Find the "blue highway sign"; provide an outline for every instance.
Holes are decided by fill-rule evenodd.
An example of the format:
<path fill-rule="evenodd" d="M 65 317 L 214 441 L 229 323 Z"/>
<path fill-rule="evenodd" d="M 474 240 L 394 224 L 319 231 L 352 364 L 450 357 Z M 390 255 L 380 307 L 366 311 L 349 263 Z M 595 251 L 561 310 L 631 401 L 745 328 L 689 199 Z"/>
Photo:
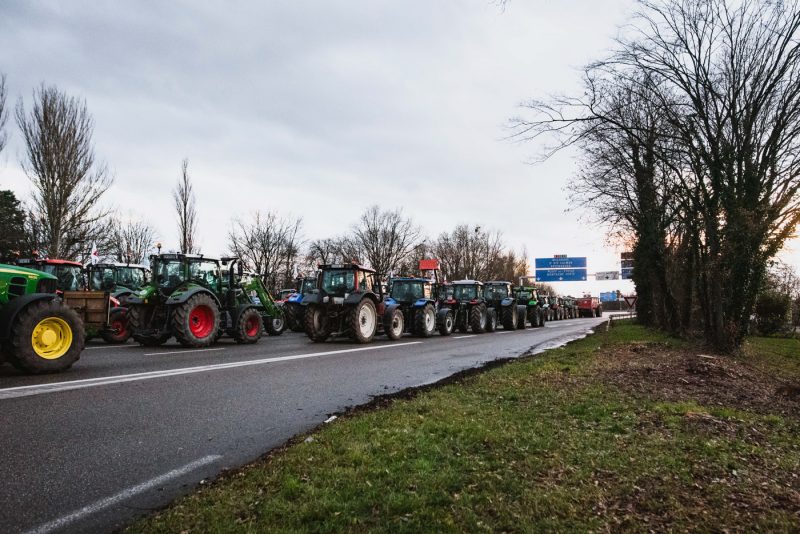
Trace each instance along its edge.
<path fill-rule="evenodd" d="M 535 267 L 537 270 L 542 269 L 585 269 L 587 266 L 587 261 L 586 257 L 562 257 L 558 258 L 535 258 Z"/>
<path fill-rule="evenodd" d="M 536 269 L 536 280 L 540 282 L 579 281 L 587 281 L 587 271 L 584 267 L 583 269 Z"/>

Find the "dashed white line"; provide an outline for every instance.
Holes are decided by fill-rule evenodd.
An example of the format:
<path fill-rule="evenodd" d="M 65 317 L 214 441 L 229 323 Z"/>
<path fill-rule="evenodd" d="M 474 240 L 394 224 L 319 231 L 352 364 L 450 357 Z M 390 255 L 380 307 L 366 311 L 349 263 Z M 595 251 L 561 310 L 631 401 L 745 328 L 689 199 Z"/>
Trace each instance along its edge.
<path fill-rule="evenodd" d="M 455 336 L 451 339 L 463 339 L 467 338 L 476 337 L 476 336 L 474 333 L 473 335 L 469 335 Z"/>
<path fill-rule="evenodd" d="M 174 354 L 195 353 L 199 352 L 222 351 L 226 348 L 205 348 L 203 349 L 181 350 L 176 351 L 172 351 L 151 353 L 146 353 L 142 355 L 146 356 L 169 355 Z"/>
<path fill-rule="evenodd" d="M 499 334 L 506 334 L 513 333 L 513 331 L 509 330 L 507 331 L 503 330 L 505 331 L 498 331 L 494 333 Z"/>
<path fill-rule="evenodd" d="M 199 468 L 212 463 L 219 459 L 221 455 L 209 455 L 137 485 L 128 488 L 114 495 L 101 500 L 30 530 L 28 534 L 45 534 L 62 528 L 74 522 L 101 511 L 132 497 L 165 483 L 172 479 L 180 477 Z"/>
<path fill-rule="evenodd" d="M 403 347 L 423 343 L 420 341 L 410 342 L 319 352 L 279 357 L 240 361 L 191 367 L 112 376 L 35 385 L 13 387 L 0 389 L 0 400 L 93 387 L 181 375 L 242 367 L 260 365 L 278 362 L 365 351 L 371 351 Z"/>

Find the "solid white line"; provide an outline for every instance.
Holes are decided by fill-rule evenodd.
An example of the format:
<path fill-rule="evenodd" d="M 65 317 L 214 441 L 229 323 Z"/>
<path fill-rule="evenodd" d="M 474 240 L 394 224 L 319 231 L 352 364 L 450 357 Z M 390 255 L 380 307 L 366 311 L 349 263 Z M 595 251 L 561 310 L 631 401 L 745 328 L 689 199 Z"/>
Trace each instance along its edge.
<path fill-rule="evenodd" d="M 311 353 L 297 355 L 215 364 L 200 366 L 113 376 L 35 385 L 13 387 L 0 389 L 0 400 L 49 393 L 106 385 L 203 372 L 249 366 L 347 353 L 394 348 L 402 347 L 423 343 L 420 341 L 402 343 Z"/>
<path fill-rule="evenodd" d="M 505 331 L 497 331 L 494 333 L 499 334 L 509 334 L 513 332 L 511 330 L 507 331 L 503 330 Z"/>
<path fill-rule="evenodd" d="M 142 354 L 145 356 L 170 355 L 171 354 L 194 353 L 201 352 L 218 351 L 222 351 L 226 348 L 205 348 L 204 349 L 182 350 L 165 352 L 149 353 Z"/>
<path fill-rule="evenodd" d="M 203 466 L 210 464 L 222 457 L 219 455 L 208 455 L 182 467 L 168 472 L 145 482 L 124 490 L 110 497 L 98 501 L 29 531 L 29 534 L 44 534 L 64 527 L 69 524 L 88 516 L 96 513 L 138 494 L 163 484 L 171 479 L 177 478 Z"/>
<path fill-rule="evenodd" d="M 467 338 L 476 337 L 476 336 L 474 333 L 473 335 L 470 335 L 456 336 L 451 339 L 463 339 Z"/>

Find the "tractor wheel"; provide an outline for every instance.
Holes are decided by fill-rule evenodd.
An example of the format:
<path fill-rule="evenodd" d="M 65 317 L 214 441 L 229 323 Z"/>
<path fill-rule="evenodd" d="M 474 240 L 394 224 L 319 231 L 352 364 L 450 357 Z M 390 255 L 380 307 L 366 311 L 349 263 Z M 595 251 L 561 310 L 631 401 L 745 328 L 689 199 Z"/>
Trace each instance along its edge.
<path fill-rule="evenodd" d="M 470 311 L 470 326 L 473 333 L 478 334 L 486 332 L 487 312 L 485 304 L 479 304 L 472 307 Z"/>
<path fill-rule="evenodd" d="M 547 321 L 547 314 L 546 310 L 541 309 L 543 310 L 539 310 L 539 325 L 540 327 L 544 327 Z"/>
<path fill-rule="evenodd" d="M 515 330 L 517 327 L 517 318 L 516 307 L 512 305 L 509 305 L 502 308 L 502 322 L 504 330 Z"/>
<path fill-rule="evenodd" d="M 66 370 L 78 360 L 85 343 L 84 325 L 77 313 L 57 300 L 33 302 L 19 313 L 12 326 L 10 342 L 6 349 L 10 362 L 17 368 L 31 374 L 51 373 Z"/>
<path fill-rule="evenodd" d="M 598 306 L 596 316 L 598 317 L 602 317 L 602 312 L 603 314 L 602 308 L 599 308 Z"/>
<path fill-rule="evenodd" d="M 294 331 L 297 326 L 297 319 L 294 308 L 290 303 L 286 303 L 283 308 L 285 325 L 287 329 L 290 329 Z"/>
<path fill-rule="evenodd" d="M 534 328 L 538 326 L 538 322 L 537 315 L 535 308 L 528 308 L 527 311 L 527 317 L 529 324 L 530 322 L 531 327 L 535 327 Z"/>
<path fill-rule="evenodd" d="M 250 344 L 257 343 L 262 336 L 263 325 L 261 316 L 256 308 L 246 308 L 239 316 L 233 335 L 234 339 L 237 343 Z"/>
<path fill-rule="evenodd" d="M 309 338 L 314 342 L 324 342 L 330 335 L 330 324 L 327 312 L 324 308 L 314 305 L 309 305 L 304 314 L 305 331 Z"/>
<path fill-rule="evenodd" d="M 292 331 L 297 332 L 305 332 L 305 319 L 306 309 L 302 305 L 296 304 L 291 305 L 293 315 L 295 319 L 294 327 L 292 327 Z"/>
<path fill-rule="evenodd" d="M 362 298 L 362 300 L 354 306 L 350 313 L 349 319 L 350 323 L 351 336 L 356 342 L 364 344 L 372 341 L 377 329 L 377 314 L 374 303 L 368 298 Z"/>
<path fill-rule="evenodd" d="M 443 336 L 447 336 L 451 335 L 454 329 L 454 320 L 453 313 L 449 309 L 442 319 L 438 327 L 439 333 Z"/>
<path fill-rule="evenodd" d="M 200 348 L 210 346 L 214 341 L 220 326 L 220 315 L 215 301 L 210 295 L 201 292 L 192 296 L 184 303 L 176 307 L 172 317 L 172 324 L 175 337 L 182 346 L 186 347 Z"/>
<path fill-rule="evenodd" d="M 486 332 L 493 332 L 496 330 L 498 322 L 497 319 L 497 314 L 494 307 L 488 307 L 487 310 L 486 328 Z"/>
<path fill-rule="evenodd" d="M 385 322 L 384 327 L 385 332 L 388 338 L 392 340 L 398 340 L 402 338 L 405 327 L 404 315 L 400 309 L 395 308 Z"/>
<path fill-rule="evenodd" d="M 423 308 L 417 310 L 415 314 L 414 323 L 415 335 L 424 338 L 430 337 L 434 332 L 436 328 L 436 315 L 434 307 L 430 304 L 426 304 Z"/>
<path fill-rule="evenodd" d="M 526 329 L 527 310 L 526 306 L 519 305 L 516 306 L 517 312 L 517 329 Z"/>
<path fill-rule="evenodd" d="M 127 308 L 128 326 L 135 341 L 144 346 L 153 347 L 163 345 L 171 336 L 166 334 L 159 336 L 151 336 L 138 334 L 148 323 L 147 313 L 152 311 L 145 306 L 133 304 Z"/>
<path fill-rule="evenodd" d="M 101 332 L 101 336 L 106 343 L 113 344 L 119 344 L 127 342 L 131 335 L 131 330 L 129 326 L 127 309 L 118 309 L 111 312 L 109 319 L 108 327 Z"/>
<path fill-rule="evenodd" d="M 264 322 L 264 326 L 269 336 L 277 336 L 282 334 L 285 330 L 287 325 L 285 317 L 281 312 L 275 317 L 268 319 Z"/>

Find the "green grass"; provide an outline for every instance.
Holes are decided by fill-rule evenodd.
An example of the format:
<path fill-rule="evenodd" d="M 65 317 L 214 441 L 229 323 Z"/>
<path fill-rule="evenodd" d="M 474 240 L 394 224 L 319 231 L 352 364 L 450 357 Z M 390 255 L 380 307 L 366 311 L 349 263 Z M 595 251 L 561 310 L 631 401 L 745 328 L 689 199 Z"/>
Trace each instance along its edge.
<path fill-rule="evenodd" d="M 745 357 L 759 367 L 782 376 L 795 379 L 800 378 L 800 339 L 792 338 L 754 337 L 747 340 L 745 347 Z"/>
<path fill-rule="evenodd" d="M 599 354 L 607 354 L 633 343 L 673 350 L 686 348 L 686 344 L 634 325 L 621 324 L 611 329 L 535 358 L 515 362 L 374 410 L 343 417 L 292 445 L 173 504 L 169 508 L 130 527 L 133 532 L 320 532 L 365 531 L 401 532 L 651 530 L 755 530 L 788 531 L 800 529 L 797 474 L 800 470 L 799 421 L 725 407 L 642 398 L 608 386 L 596 377 Z M 768 348 L 766 360 L 797 357 L 760 340 L 750 344 L 753 355 Z"/>

